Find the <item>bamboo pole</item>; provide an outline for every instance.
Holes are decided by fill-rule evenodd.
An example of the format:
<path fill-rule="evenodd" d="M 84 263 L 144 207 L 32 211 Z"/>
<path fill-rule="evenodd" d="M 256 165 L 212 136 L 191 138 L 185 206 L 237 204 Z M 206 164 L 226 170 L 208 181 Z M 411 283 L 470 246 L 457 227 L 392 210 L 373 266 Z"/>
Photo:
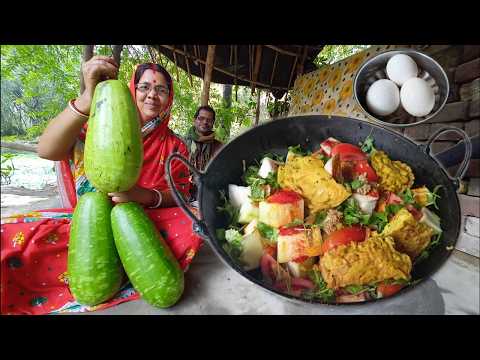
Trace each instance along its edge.
<path fill-rule="evenodd" d="M 238 49 L 238 45 L 235 45 L 234 52 L 234 75 L 235 93 L 235 101 L 239 102 L 238 101 L 238 94 L 237 77 L 237 61 Z"/>
<path fill-rule="evenodd" d="M 257 45 L 256 47 L 255 56 L 255 63 L 253 72 L 253 76 L 252 80 L 255 81 L 257 81 L 258 76 L 260 68 L 261 63 L 262 51 L 262 47 L 261 45 Z M 252 82 L 252 91 L 254 90 L 254 86 Z"/>
<path fill-rule="evenodd" d="M 201 64 L 204 63 L 200 57 L 200 48 L 196 45 L 194 45 L 195 56 L 196 56 L 198 63 L 199 61 L 198 65 L 200 70 L 200 73 L 202 78 L 202 80 L 204 76 L 203 71 Z"/>
<path fill-rule="evenodd" d="M 293 74 L 296 67 L 297 62 L 298 58 L 299 57 L 295 57 L 294 61 L 290 74 L 288 85 L 287 88 L 287 92 L 289 88 L 290 90 L 290 85 L 292 80 Z"/>
<path fill-rule="evenodd" d="M 273 45 L 263 45 L 279 53 L 295 57 L 299 56 L 296 53 L 285 50 Z"/>
<path fill-rule="evenodd" d="M 216 45 L 208 45 L 208 50 L 207 54 L 206 63 L 205 73 L 203 87 L 201 101 L 202 106 L 208 105 L 211 76 L 213 71 L 215 56 L 215 49 Z"/>
<path fill-rule="evenodd" d="M 172 49 L 174 60 L 176 72 L 176 74 L 177 84 L 179 81 L 179 74 L 178 70 L 176 54 L 175 49 L 175 47 L 173 47 L 173 51 Z"/>
<path fill-rule="evenodd" d="M 257 98 L 256 111 L 255 122 L 255 126 L 257 126 L 259 121 L 260 109 L 261 91 L 260 89 L 257 89 Z"/>
<path fill-rule="evenodd" d="M 151 60 L 153 63 L 157 63 L 157 60 L 150 46 L 148 45 L 146 45 L 146 48 L 150 56 Z"/>
<path fill-rule="evenodd" d="M 307 53 L 308 47 L 306 44 L 303 49 L 303 53 L 301 59 L 301 60 L 298 67 L 297 68 L 297 72 L 296 77 L 297 77 L 303 74 L 305 60 L 306 60 Z"/>
<path fill-rule="evenodd" d="M 187 68 L 187 70 L 189 77 L 190 84 L 193 88 L 193 83 L 192 76 L 190 70 L 189 60 L 187 54 L 187 49 L 186 45 L 183 45 L 184 49 L 184 55 Z"/>
<path fill-rule="evenodd" d="M 112 54 L 115 61 L 118 65 L 120 68 L 121 58 L 121 54 L 123 47 L 123 45 L 114 45 L 112 50 Z"/>
<path fill-rule="evenodd" d="M 213 68 L 217 71 L 228 75 L 234 77 L 234 79 L 239 79 L 248 82 L 253 81 L 243 76 L 237 76 L 233 73 L 218 67 L 214 66 Z M 260 82 L 258 81 L 254 81 L 254 85 L 261 86 L 265 88 L 270 88 L 269 84 Z M 284 90 L 288 90 L 288 88 L 286 87 L 274 86 L 270 87 L 273 89 Z M 203 64 L 206 64 L 206 61 L 197 58 L 197 61 Z M 184 55 L 184 52 L 178 49 L 174 50 L 180 54 Z M 172 49 L 172 47 L 168 45 L 160 45 L 168 49 Z"/>
<path fill-rule="evenodd" d="M 273 80 L 275 71 L 278 57 L 278 52 L 275 52 L 274 64 L 273 65 L 272 72 L 270 80 L 270 90 L 273 82 Z"/>
<path fill-rule="evenodd" d="M 248 45 L 249 47 L 249 77 L 250 81 L 253 81 L 253 49 L 252 51 L 253 45 Z M 251 83 L 252 95 L 253 93 L 254 85 Z"/>

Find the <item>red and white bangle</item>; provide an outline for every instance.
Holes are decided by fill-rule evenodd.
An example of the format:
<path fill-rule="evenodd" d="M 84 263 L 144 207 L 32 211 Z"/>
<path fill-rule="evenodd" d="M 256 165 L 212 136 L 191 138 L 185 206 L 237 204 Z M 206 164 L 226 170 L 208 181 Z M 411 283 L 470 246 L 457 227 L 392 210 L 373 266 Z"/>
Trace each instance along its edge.
<path fill-rule="evenodd" d="M 158 200 L 156 204 L 156 205 L 148 207 L 151 208 L 157 208 L 161 205 L 162 201 L 162 195 L 160 191 L 155 189 L 150 189 L 153 191 L 158 195 Z"/>
<path fill-rule="evenodd" d="M 80 116 L 88 119 L 89 118 L 89 114 L 86 114 L 82 112 L 75 106 L 74 101 L 77 99 L 71 99 L 68 103 L 70 110 L 76 114 Z"/>

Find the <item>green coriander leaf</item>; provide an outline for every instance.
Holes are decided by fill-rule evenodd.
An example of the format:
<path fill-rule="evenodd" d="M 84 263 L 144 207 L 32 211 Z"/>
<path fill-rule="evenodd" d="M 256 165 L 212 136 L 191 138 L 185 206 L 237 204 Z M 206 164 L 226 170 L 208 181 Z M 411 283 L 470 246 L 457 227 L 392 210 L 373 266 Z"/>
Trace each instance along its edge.
<path fill-rule="evenodd" d="M 235 229 L 227 229 L 225 233 L 225 238 L 227 242 L 232 243 L 234 242 L 241 243 L 243 237 L 239 231 Z"/>
<path fill-rule="evenodd" d="M 360 285 L 349 285 L 344 288 L 344 289 L 351 294 L 353 294 L 354 295 L 362 292 L 368 290 L 368 287 Z"/>
<path fill-rule="evenodd" d="M 394 215 L 401 209 L 405 206 L 401 204 L 390 204 L 386 206 L 386 211 L 387 215 L 393 214 Z"/>
<path fill-rule="evenodd" d="M 303 225 L 303 220 L 297 219 L 293 220 L 295 221 L 289 223 L 283 226 L 286 228 L 293 227 L 295 227 L 301 225 Z"/>
<path fill-rule="evenodd" d="M 311 154 L 311 151 L 304 150 L 299 143 L 298 145 L 294 146 L 290 146 L 288 147 L 288 151 L 290 151 L 298 155 L 303 156 L 307 156 Z"/>
<path fill-rule="evenodd" d="M 351 188 L 354 190 L 355 190 L 361 187 L 365 184 L 364 182 L 358 179 L 353 180 L 350 184 Z"/>
<path fill-rule="evenodd" d="M 251 197 L 252 201 L 256 201 L 256 202 L 264 200 L 266 197 L 266 192 L 264 187 L 264 183 L 263 179 L 256 179 L 251 185 L 250 183 L 251 189 L 251 194 L 250 199 Z"/>
<path fill-rule="evenodd" d="M 369 225 L 373 226 L 379 231 L 377 232 L 382 232 L 388 221 L 387 213 L 385 212 L 373 212 L 369 222 Z"/>
<path fill-rule="evenodd" d="M 400 194 L 400 196 L 406 205 L 407 204 L 414 204 L 415 202 L 414 196 L 412 192 L 408 187 L 405 191 Z"/>
<path fill-rule="evenodd" d="M 222 241 L 226 241 L 225 235 L 226 231 L 224 228 L 219 228 L 217 229 L 216 230 L 216 236 L 218 240 Z"/>
<path fill-rule="evenodd" d="M 376 150 L 374 146 L 374 140 L 372 136 L 370 135 L 368 135 L 364 142 L 360 142 L 359 144 L 361 148 L 362 151 L 370 155 Z"/>
<path fill-rule="evenodd" d="M 316 213 L 314 223 L 317 225 L 322 226 L 325 219 L 327 215 L 327 211 L 325 210 L 324 210 Z"/>
<path fill-rule="evenodd" d="M 438 190 L 444 186 L 442 185 L 437 185 L 433 190 L 433 192 L 430 192 L 427 196 L 427 200 L 428 202 L 426 206 L 433 205 L 438 211 L 439 209 L 437 203 L 436 204 L 437 199 L 441 198 L 442 197 L 437 194 Z"/>
<path fill-rule="evenodd" d="M 279 230 L 266 224 L 262 222 L 258 222 L 257 227 L 258 231 L 260 232 L 261 236 L 268 240 L 271 243 L 276 243 L 277 241 Z"/>
<path fill-rule="evenodd" d="M 305 294 L 307 298 L 318 299 L 322 300 L 324 302 L 331 302 L 335 301 L 335 294 L 333 290 L 328 288 L 326 283 L 323 278 L 320 272 L 312 268 L 307 274 L 311 281 L 315 284 L 315 288 L 311 291 Z"/>
<path fill-rule="evenodd" d="M 222 205 L 217 207 L 218 211 L 226 213 L 226 214 L 228 218 L 228 223 L 229 223 L 227 227 L 232 228 L 239 228 L 238 224 L 239 210 L 240 209 L 235 208 L 228 200 L 225 195 L 225 191 L 221 190 L 220 193 L 220 197 L 221 201 L 223 204 Z"/>

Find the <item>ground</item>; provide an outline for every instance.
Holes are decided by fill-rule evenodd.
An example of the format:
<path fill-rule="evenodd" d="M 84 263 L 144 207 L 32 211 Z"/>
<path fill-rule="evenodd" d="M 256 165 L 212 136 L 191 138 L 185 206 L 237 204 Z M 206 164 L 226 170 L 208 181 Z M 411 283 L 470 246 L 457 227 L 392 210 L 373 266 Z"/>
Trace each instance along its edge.
<path fill-rule="evenodd" d="M 61 207 L 60 199 L 57 191 L 57 187 L 50 185 L 41 190 L 32 190 L 21 187 L 7 186 L 1 186 L 1 216 L 3 217 L 17 213 L 22 213 L 34 210 L 49 209 Z"/>
<path fill-rule="evenodd" d="M 479 258 L 455 249 L 448 261 L 433 275 L 405 294 L 385 301 L 380 301 L 369 304 L 342 306 L 330 306 L 291 302 L 270 293 L 250 282 L 220 260 L 206 242 L 197 255 L 185 276 L 185 291 L 180 302 L 170 309 L 156 309 L 142 300 L 132 301 L 101 311 L 87 314 L 102 315 L 110 314 L 121 315 L 149 314 L 160 315 L 190 314 L 317 314 L 341 315 L 366 314 L 480 314 L 479 301 Z M 15 213 L 62 207 L 56 186 L 49 185 L 40 190 L 32 190 L 21 187 L 1 186 L 1 217 Z"/>

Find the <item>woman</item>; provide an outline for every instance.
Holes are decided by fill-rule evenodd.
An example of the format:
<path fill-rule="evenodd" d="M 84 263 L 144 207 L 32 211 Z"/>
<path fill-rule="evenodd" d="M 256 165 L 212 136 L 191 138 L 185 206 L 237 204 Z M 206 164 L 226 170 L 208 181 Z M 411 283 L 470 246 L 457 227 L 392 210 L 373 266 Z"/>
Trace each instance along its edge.
<path fill-rule="evenodd" d="M 75 302 L 68 289 L 68 277 L 66 273 L 68 238 L 72 209 L 54 209 L 9 217 L 2 219 L 1 239 L 2 293 L 1 312 L 15 314 L 42 314 L 54 311 L 85 311 L 108 307 L 118 303 L 139 298 L 137 294 L 129 284 L 114 299 L 95 307 L 84 307 Z M 169 153 L 178 152 L 188 158 L 187 147 L 168 127 L 173 99 L 173 82 L 167 71 L 158 64 L 143 64 L 136 67 L 129 84 L 132 95 L 140 114 L 144 149 L 144 161 L 140 177 L 136 185 L 128 191 L 108 194 L 114 203 L 134 201 L 145 207 L 146 211 L 166 240 L 185 271 L 201 243 L 200 238 L 192 233 L 192 223 L 175 204 L 165 179 L 164 165 Z M 50 122 L 39 140 L 38 153 L 40 157 L 52 160 L 62 161 L 64 171 L 72 167 L 77 198 L 87 191 L 95 191 L 85 176 L 83 166 L 83 151 L 89 110 L 96 85 L 102 80 L 118 78 L 118 66 L 112 58 L 96 55 L 82 66 L 85 90 L 79 98 L 71 101 L 66 109 Z M 173 162 L 172 175 L 178 190 L 187 197 L 190 185 L 188 169 L 181 162 Z M 74 196 L 71 201 L 74 208 L 76 200 Z"/>

